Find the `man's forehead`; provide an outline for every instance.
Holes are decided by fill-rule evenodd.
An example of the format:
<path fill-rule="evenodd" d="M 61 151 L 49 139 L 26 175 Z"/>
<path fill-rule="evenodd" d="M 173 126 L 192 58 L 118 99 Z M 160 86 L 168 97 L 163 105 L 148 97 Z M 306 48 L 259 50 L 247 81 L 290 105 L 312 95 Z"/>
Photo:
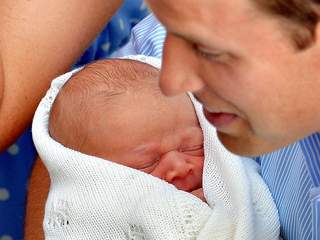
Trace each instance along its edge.
<path fill-rule="evenodd" d="M 169 32 L 182 36 L 190 40 L 197 39 L 201 32 L 203 40 L 212 39 L 212 35 L 217 38 L 221 35 L 222 39 L 227 31 L 232 32 L 240 26 L 246 23 L 254 22 L 259 12 L 254 7 L 249 0 L 237 0 L 233 1 L 217 0 L 201 0 L 197 1 L 191 0 L 177 0 L 173 1 L 167 0 L 147 0 L 158 19 L 163 23 Z M 196 41 L 193 42 L 201 42 L 201 38 Z"/>
<path fill-rule="evenodd" d="M 218 0 L 201 0 L 197 1 L 187 0 L 174 0 L 176 1 L 163 0 L 159 1 L 155 0 L 147 0 L 155 14 L 165 26 L 169 34 L 174 35 L 188 43 L 214 51 L 220 51 L 228 53 L 234 56 L 243 58 L 248 56 L 255 52 L 258 57 L 259 52 L 265 50 L 257 40 L 262 36 L 276 42 L 283 41 L 284 35 L 277 19 L 271 17 L 258 9 L 253 2 L 256 0 L 236 0 L 232 1 Z M 194 6 L 195 10 L 191 9 L 187 4 L 193 4 L 197 2 Z"/>
<path fill-rule="evenodd" d="M 185 20 L 189 19 L 196 23 L 199 20 L 206 19 L 210 18 L 211 20 L 220 19 L 220 21 L 223 16 L 223 20 L 228 19 L 238 19 L 239 16 L 243 16 L 244 13 L 253 12 L 254 6 L 250 0 L 236 0 L 232 1 L 218 0 L 177 0 L 173 1 L 169 0 L 147 0 L 148 4 L 158 17 L 160 21 L 164 21 L 169 18 L 170 19 L 172 18 L 180 20 Z"/>

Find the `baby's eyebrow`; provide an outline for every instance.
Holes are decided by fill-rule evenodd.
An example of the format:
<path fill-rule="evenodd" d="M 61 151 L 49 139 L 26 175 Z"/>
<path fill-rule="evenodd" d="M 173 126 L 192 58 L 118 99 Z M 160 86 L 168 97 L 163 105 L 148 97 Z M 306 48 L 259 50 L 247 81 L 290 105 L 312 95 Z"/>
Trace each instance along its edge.
<path fill-rule="evenodd" d="M 134 148 L 133 147 L 133 152 L 138 153 L 145 152 L 148 147 L 148 145 L 146 144 L 141 144 L 143 145 L 139 145 Z"/>
<path fill-rule="evenodd" d="M 192 151 L 199 150 L 203 148 L 203 144 L 200 144 L 196 145 L 184 146 L 179 149 L 182 151 Z"/>
<path fill-rule="evenodd" d="M 149 143 L 145 144 L 141 144 L 133 148 L 132 151 L 135 153 L 143 153 L 147 155 L 151 155 L 152 154 L 156 151 L 157 147 L 157 144 Z"/>

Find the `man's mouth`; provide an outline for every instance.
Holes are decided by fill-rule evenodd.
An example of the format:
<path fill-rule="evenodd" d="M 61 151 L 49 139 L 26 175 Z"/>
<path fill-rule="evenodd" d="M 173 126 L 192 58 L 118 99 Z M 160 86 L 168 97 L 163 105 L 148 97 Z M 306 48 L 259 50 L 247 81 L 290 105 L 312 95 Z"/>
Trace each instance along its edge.
<path fill-rule="evenodd" d="M 237 115 L 235 114 L 223 112 L 210 112 L 204 108 L 203 107 L 203 112 L 206 118 L 213 126 L 217 128 L 217 129 L 226 127 L 228 125 L 234 121 L 237 117 Z"/>

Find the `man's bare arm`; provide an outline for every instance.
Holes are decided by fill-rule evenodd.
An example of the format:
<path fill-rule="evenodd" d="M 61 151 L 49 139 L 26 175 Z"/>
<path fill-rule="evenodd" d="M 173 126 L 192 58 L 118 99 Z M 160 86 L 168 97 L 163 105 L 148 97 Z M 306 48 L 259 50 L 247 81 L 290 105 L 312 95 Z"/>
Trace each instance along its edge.
<path fill-rule="evenodd" d="M 103 27 L 123 1 L 121 0 L 45 0 L 2 0 L 0 4 L 0 134 L 0 151 L 2 151 L 18 137 L 31 121 L 35 109 L 40 99 L 48 87 L 51 80 L 57 75 L 68 70 Z"/>

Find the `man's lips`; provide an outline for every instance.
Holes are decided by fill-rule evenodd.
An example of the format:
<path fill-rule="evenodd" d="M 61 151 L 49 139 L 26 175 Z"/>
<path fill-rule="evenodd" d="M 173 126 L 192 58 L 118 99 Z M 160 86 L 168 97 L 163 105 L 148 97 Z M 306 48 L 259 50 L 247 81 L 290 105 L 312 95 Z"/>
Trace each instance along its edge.
<path fill-rule="evenodd" d="M 212 113 L 203 108 L 203 111 L 206 118 L 211 124 L 217 128 L 222 128 L 226 126 L 235 120 L 236 117 L 237 119 L 237 115 L 234 114 L 221 112 L 217 113 Z"/>

